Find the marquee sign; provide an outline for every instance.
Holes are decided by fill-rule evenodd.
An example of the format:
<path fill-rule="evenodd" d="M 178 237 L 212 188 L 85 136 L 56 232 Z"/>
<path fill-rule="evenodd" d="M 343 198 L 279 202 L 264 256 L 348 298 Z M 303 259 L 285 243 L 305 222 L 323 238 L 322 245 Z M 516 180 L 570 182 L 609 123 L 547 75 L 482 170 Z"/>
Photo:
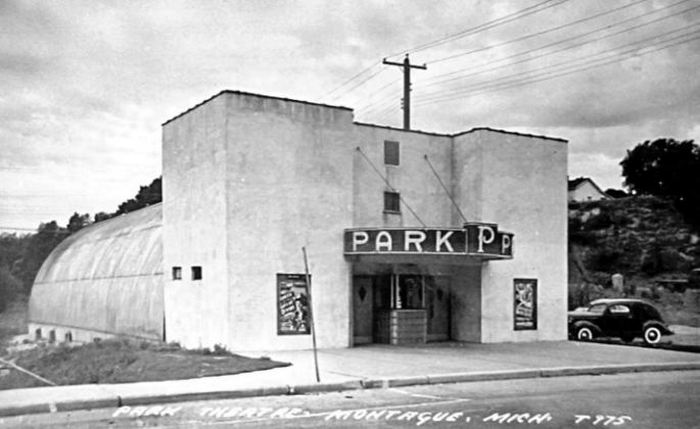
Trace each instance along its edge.
<path fill-rule="evenodd" d="M 503 258 L 512 258 L 513 244 L 513 233 L 498 231 L 497 225 L 481 223 L 466 223 L 463 228 L 354 228 L 345 230 L 344 245 L 344 253 L 348 255 L 369 254 L 419 254 L 458 255 Z"/>

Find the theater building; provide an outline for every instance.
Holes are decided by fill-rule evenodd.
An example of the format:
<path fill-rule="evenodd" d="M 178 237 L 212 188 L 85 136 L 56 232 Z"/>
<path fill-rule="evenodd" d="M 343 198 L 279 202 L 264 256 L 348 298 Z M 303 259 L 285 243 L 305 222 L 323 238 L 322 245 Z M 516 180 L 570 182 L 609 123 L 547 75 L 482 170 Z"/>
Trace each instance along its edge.
<path fill-rule="evenodd" d="M 349 347 L 367 343 L 412 344 L 431 341 L 504 342 L 566 339 L 567 273 L 567 144 L 563 139 L 482 128 L 451 134 L 406 130 L 354 122 L 352 109 L 226 90 L 163 124 L 163 190 L 162 217 L 157 234 L 160 270 L 149 270 L 152 306 L 144 326 L 166 339 L 194 348 L 221 344 L 235 351 L 311 348 L 311 314 L 319 347 Z M 32 297 L 36 315 L 50 297 L 51 279 L 39 288 L 42 298 Z M 31 319 L 33 329 L 49 329 L 61 321 Z M 70 258 L 55 258 L 48 264 L 70 264 Z M 139 328 L 130 331 L 113 333 L 139 336 Z M 302 247 L 309 257 L 307 278 Z M 89 332 L 90 326 L 75 326 L 76 331 Z M 83 286 L 80 293 L 90 294 L 90 286 Z M 140 288 L 132 287 L 137 301 Z M 111 327 L 94 331 L 120 331 Z"/>

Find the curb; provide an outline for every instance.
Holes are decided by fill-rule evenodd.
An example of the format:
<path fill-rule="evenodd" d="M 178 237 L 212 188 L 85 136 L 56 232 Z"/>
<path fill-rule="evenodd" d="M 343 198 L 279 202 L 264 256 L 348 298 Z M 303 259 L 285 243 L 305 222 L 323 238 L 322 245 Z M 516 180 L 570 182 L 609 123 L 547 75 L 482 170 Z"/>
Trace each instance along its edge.
<path fill-rule="evenodd" d="M 674 363 L 606 365 L 536 369 L 512 370 L 443 374 L 387 378 L 375 378 L 337 382 L 234 389 L 229 390 L 150 395 L 146 394 L 125 395 L 87 400 L 69 400 L 52 403 L 40 403 L 16 406 L 0 407 L 0 417 L 8 417 L 20 415 L 46 413 L 126 406 L 145 405 L 202 400 L 214 400 L 285 395 L 296 395 L 368 389 L 471 382 L 559 377 L 587 375 L 603 375 L 629 373 L 700 370 L 700 362 L 679 362 Z"/>

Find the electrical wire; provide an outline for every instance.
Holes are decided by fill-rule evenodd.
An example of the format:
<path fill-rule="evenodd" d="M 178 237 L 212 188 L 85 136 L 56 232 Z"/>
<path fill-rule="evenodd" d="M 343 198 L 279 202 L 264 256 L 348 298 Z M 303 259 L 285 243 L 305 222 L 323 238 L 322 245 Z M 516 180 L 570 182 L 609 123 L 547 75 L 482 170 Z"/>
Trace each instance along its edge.
<path fill-rule="evenodd" d="M 368 72 L 375 67 L 377 67 L 381 63 L 373 63 L 373 64 L 354 75 L 350 78 L 345 81 L 340 85 L 336 87 L 322 96 L 321 99 L 325 99 L 351 82 L 358 78 L 362 75 Z"/>
<path fill-rule="evenodd" d="M 541 58 L 562 52 L 594 42 L 602 40 L 668 19 L 696 9 L 700 8 L 700 5 L 630 27 L 605 35 L 576 44 L 567 46 L 535 56 L 489 68 L 483 68 L 490 64 L 495 63 L 501 63 L 507 60 L 527 55 L 551 47 L 607 30 L 611 28 L 658 12 L 667 8 L 672 7 L 691 0 L 682 0 L 682 1 L 658 10 L 645 14 L 626 19 L 615 24 L 597 28 L 597 29 L 575 36 L 544 45 L 539 47 L 505 57 L 477 67 L 471 67 L 436 76 L 437 77 L 445 77 L 460 74 L 460 76 L 437 80 L 434 78 L 422 83 L 423 88 L 454 81 L 515 65 Z M 483 69 L 472 73 L 462 74 L 462 72 L 476 69 Z"/>
<path fill-rule="evenodd" d="M 670 35 L 677 32 L 684 31 L 697 25 L 700 23 L 695 23 L 690 25 L 661 34 L 627 44 L 619 46 L 584 57 L 553 64 L 528 71 L 527 73 L 536 74 L 532 72 L 545 71 L 555 68 L 568 65 L 568 63 L 587 61 L 595 57 L 603 55 L 619 55 L 618 49 L 632 46 L 632 51 L 643 47 L 634 46 L 647 41 Z M 462 88 L 461 90 L 479 88 L 483 86 L 489 86 L 503 83 L 498 81 L 506 81 L 513 78 L 520 79 L 527 79 L 534 76 L 523 77 L 521 73 L 515 73 L 492 81 L 476 83 Z M 420 101 L 424 101 L 447 94 L 434 94 Z M 455 94 L 454 89 L 448 94 Z"/>
<path fill-rule="evenodd" d="M 638 0 L 631 3 L 603 12 L 551 28 L 504 42 L 497 44 L 475 49 L 460 53 L 450 55 L 445 57 L 434 59 L 427 61 L 433 64 L 443 62 L 475 53 L 484 51 L 518 42 L 543 35 L 585 22 L 628 8 L 647 1 L 649 0 Z M 690 0 L 683 0 L 681 3 Z"/>
<path fill-rule="evenodd" d="M 698 34 L 697 36 L 678 41 L 662 46 L 652 46 L 630 48 L 627 52 L 616 53 L 617 56 L 611 60 L 601 59 L 596 63 L 566 71 L 544 73 L 538 76 L 532 76 L 525 78 L 521 81 L 504 82 L 499 84 L 486 85 L 482 87 L 456 93 L 452 96 L 427 100 L 417 103 L 417 106 L 452 100 L 462 98 L 466 95 L 474 95 L 492 92 L 530 84 L 552 79 L 572 74 L 606 65 L 615 63 L 632 56 L 642 56 L 700 39 L 700 31 L 690 32 L 658 43 L 667 43 L 679 39 Z M 654 48 L 644 52 L 638 51 L 645 48 Z"/>
<path fill-rule="evenodd" d="M 570 0 L 546 0 L 531 6 L 488 22 L 466 29 L 448 36 L 390 55 L 386 58 L 394 57 L 400 55 L 418 52 L 475 34 L 482 32 L 487 30 L 548 9 L 564 3 Z"/>

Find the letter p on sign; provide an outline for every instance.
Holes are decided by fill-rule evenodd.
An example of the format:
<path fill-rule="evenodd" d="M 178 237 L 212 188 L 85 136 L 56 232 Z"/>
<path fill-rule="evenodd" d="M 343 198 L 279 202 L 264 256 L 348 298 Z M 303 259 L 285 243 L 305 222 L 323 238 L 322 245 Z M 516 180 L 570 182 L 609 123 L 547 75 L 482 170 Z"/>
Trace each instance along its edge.
<path fill-rule="evenodd" d="M 501 254 L 504 255 L 508 255 L 511 253 L 512 241 L 512 236 L 508 234 L 503 234 L 501 240 Z"/>
<path fill-rule="evenodd" d="M 484 250 L 484 244 L 491 244 L 494 240 L 496 235 L 492 227 L 488 226 L 482 226 L 484 225 L 478 227 L 478 252 L 483 254 Z"/>
<path fill-rule="evenodd" d="M 368 243 L 369 239 L 369 235 L 365 232 L 361 231 L 354 231 L 352 234 L 352 248 L 354 252 L 358 250 L 357 249 L 358 245 L 360 245 Z"/>

